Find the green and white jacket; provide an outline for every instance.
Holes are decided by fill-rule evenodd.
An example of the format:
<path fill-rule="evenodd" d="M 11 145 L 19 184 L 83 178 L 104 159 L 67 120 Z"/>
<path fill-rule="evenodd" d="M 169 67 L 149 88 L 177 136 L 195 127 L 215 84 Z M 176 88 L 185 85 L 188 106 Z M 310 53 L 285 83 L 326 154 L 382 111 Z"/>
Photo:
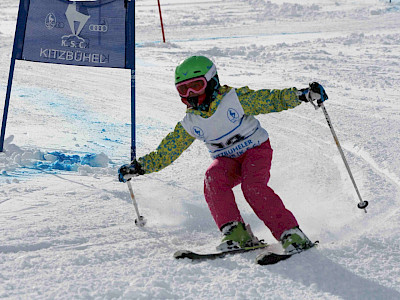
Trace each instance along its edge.
<path fill-rule="evenodd" d="M 146 174 L 159 171 L 171 164 L 191 145 L 196 138 L 205 142 L 213 159 L 221 156 L 238 157 L 247 150 L 257 146 L 268 139 L 268 133 L 253 116 L 260 114 L 283 111 L 297 106 L 302 103 L 298 98 L 296 88 L 292 88 L 280 90 L 272 90 L 264 89 L 255 91 L 245 87 L 236 89 L 223 85 L 219 90 L 216 98 L 211 104 L 208 112 L 191 109 L 187 109 L 185 118 L 176 125 L 175 129 L 164 138 L 156 150 L 138 159 Z"/>

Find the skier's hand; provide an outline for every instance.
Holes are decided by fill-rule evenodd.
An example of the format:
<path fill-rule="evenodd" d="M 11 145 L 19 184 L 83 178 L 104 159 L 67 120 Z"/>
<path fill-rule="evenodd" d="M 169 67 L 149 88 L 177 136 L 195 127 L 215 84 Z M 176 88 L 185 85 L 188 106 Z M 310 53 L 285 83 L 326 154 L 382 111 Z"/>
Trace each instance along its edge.
<path fill-rule="evenodd" d="M 324 101 L 328 99 L 328 95 L 326 93 L 324 89 L 320 84 L 316 82 L 313 82 L 309 84 L 309 88 L 302 89 L 298 90 L 299 100 L 306 102 L 308 102 L 317 101 L 318 105 L 321 105 Z"/>
<path fill-rule="evenodd" d="M 134 177 L 145 174 L 145 171 L 143 170 L 141 165 L 135 160 L 133 160 L 130 164 L 126 164 L 121 166 L 118 171 L 118 178 L 120 182 L 124 182 L 128 181 L 133 177 Z"/>

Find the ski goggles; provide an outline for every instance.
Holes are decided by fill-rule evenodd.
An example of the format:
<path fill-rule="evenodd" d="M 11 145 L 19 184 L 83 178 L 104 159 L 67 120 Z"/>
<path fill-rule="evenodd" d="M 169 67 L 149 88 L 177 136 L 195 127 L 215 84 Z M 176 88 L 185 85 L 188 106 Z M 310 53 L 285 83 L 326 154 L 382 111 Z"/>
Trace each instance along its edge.
<path fill-rule="evenodd" d="M 191 91 L 196 94 L 201 94 L 205 91 L 207 84 L 207 80 L 203 77 L 196 77 L 176 84 L 176 87 L 181 97 L 188 97 Z"/>

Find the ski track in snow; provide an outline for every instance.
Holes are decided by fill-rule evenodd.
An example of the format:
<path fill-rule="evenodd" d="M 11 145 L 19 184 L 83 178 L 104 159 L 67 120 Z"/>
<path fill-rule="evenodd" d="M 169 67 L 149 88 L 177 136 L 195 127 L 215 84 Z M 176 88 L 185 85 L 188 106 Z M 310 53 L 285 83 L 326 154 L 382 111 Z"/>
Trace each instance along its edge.
<path fill-rule="evenodd" d="M 184 109 L 177 96 L 173 83 L 174 68 L 185 57 L 195 54 L 206 55 L 216 62 L 221 82 L 237 87 L 248 85 L 252 89 L 296 87 L 302 88 L 315 79 L 325 86 L 329 96 L 326 106 L 363 198 L 370 203 L 367 215 L 356 207 L 358 199 L 322 113 L 305 104 L 283 113 L 257 116 L 270 135 L 274 153 L 270 184 L 293 212 L 309 238 L 322 242 L 319 247 L 273 266 L 263 267 L 254 265 L 255 252 L 205 262 L 175 261 L 171 255 L 178 249 L 192 249 L 207 252 L 221 239 L 202 195 L 204 173 L 211 161 L 204 146 L 198 140 L 172 165 L 161 172 L 136 178 L 132 181 L 141 214 L 149 220 L 145 228 L 134 226 L 135 214 L 127 188 L 116 179 L 118 166 L 129 161 L 130 145 L 130 73 L 125 70 L 76 67 L 17 61 L 7 128 L 5 153 L 0 154 L 0 298 L 15 299 L 400 299 L 400 208 L 400 161 L 398 151 L 400 144 L 400 107 L 398 100 L 400 81 L 400 1 L 305 0 L 234 0 L 202 1 L 166 0 L 161 2 L 167 43 L 162 43 L 157 4 L 149 0 L 136 1 L 136 25 L 137 149 L 139 157 L 155 149 L 160 141 L 184 115 Z M 4 99 L 19 0 L 2 0 L 0 7 L 0 98 Z M 259 238 L 274 242 L 271 234 L 255 216 L 241 194 L 240 186 L 233 189 L 244 218 Z M 4 106 L 0 100 L 0 114 Z"/>

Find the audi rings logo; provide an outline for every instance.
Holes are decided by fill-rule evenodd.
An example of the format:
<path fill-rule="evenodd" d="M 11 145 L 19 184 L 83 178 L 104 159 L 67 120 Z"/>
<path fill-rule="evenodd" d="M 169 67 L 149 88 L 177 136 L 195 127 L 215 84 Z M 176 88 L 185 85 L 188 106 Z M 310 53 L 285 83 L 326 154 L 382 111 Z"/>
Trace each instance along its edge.
<path fill-rule="evenodd" d="M 90 25 L 89 26 L 89 30 L 93 32 L 107 32 L 108 30 L 108 26 L 106 25 L 98 25 L 92 24 Z"/>

